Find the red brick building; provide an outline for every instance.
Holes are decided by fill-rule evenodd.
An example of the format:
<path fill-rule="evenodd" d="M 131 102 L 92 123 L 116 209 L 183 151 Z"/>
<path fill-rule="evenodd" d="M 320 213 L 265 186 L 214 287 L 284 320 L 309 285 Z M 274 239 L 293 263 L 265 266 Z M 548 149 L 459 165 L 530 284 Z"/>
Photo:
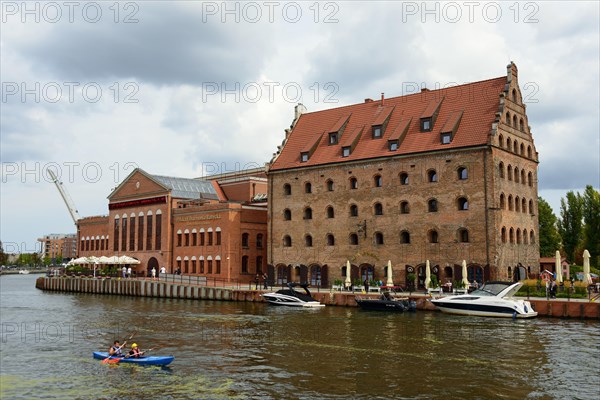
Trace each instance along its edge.
<path fill-rule="evenodd" d="M 416 273 L 420 285 L 425 280 L 425 261 L 430 260 L 433 274 L 443 281 L 462 280 L 461 262 L 467 260 L 469 280 L 510 279 L 539 271 L 537 199 L 537 156 L 518 82 L 517 66 L 510 63 L 506 76 L 439 90 L 424 90 L 420 93 L 374 101 L 368 98 L 362 103 L 304 114 L 303 106 L 298 106 L 295 118 L 269 168 L 269 262 L 279 281 L 298 280 L 327 285 L 350 274 L 353 279 L 369 278 L 385 281 L 387 260 L 392 261 L 394 282 L 405 285 L 407 274 Z M 345 266 L 348 260 L 353 264 L 349 272 Z"/>
<path fill-rule="evenodd" d="M 257 169 L 196 179 L 152 175 L 140 169 L 135 169 L 109 196 L 109 215 L 80 219 L 78 226 L 79 256 L 101 256 L 126 255 L 141 261 L 136 270 L 138 274 L 148 273 L 154 267 L 158 272 L 163 265 L 170 274 L 179 269 L 183 274 L 202 276 L 223 281 L 250 281 L 266 267 L 266 177 L 263 169 Z"/>
<path fill-rule="evenodd" d="M 47 257 L 53 260 L 55 260 L 61 256 L 64 262 L 76 257 L 77 251 L 77 236 L 74 234 L 49 234 L 37 240 L 42 243 L 42 249 L 43 257 Z"/>

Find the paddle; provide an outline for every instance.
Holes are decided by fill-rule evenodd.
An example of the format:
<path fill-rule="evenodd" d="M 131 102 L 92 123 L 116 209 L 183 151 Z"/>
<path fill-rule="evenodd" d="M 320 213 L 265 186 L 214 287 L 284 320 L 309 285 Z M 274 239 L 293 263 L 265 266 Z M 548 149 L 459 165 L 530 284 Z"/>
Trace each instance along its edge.
<path fill-rule="evenodd" d="M 119 358 L 116 354 L 114 355 L 109 355 L 106 359 L 102 360 L 102 364 L 109 364 L 118 363 Z M 133 339 L 133 338 L 137 333 L 137 331 L 133 332 L 128 338 L 124 340 L 123 345 L 119 346 L 117 350 L 121 349 L 126 345 L 127 341 Z"/>
<path fill-rule="evenodd" d="M 135 355 L 126 354 L 125 357 L 116 358 L 112 358 L 108 363 L 113 364 L 119 363 L 120 360 L 124 358 L 135 358 Z M 156 348 L 152 348 L 139 353 L 138 356 L 138 357 L 148 352 L 159 349 L 161 347 L 154 347 Z M 108 358 L 104 360 L 102 361 L 108 360 Z"/>

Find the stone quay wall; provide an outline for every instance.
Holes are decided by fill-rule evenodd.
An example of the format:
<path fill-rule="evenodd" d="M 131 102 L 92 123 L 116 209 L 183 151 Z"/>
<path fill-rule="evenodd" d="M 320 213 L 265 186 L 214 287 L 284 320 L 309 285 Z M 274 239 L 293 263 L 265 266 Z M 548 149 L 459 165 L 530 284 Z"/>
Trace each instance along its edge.
<path fill-rule="evenodd" d="M 36 289 L 51 291 L 131 296 L 201 300 L 265 302 L 260 295 L 266 291 L 256 290 L 212 287 L 183 283 L 141 279 L 104 279 L 80 277 L 39 277 L 36 281 Z M 592 319 L 600 319 L 600 302 L 576 300 L 548 300 L 535 298 L 529 300 L 540 317 Z M 321 291 L 312 293 L 313 297 L 318 301 L 329 306 L 343 306 L 356 307 L 355 293 Z M 435 305 L 426 300 L 430 297 L 413 292 L 410 297 L 417 302 L 417 308 L 421 310 L 436 311 Z M 377 294 L 363 295 L 376 298 Z"/>

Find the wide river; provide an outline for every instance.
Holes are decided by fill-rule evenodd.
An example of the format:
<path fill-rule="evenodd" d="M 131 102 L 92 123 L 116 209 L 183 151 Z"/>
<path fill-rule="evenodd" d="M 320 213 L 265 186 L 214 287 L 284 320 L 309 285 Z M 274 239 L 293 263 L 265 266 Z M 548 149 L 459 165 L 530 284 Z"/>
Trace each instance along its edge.
<path fill-rule="evenodd" d="M 0 276 L 0 316 L 2 328 L 0 359 L 0 399 L 415 399 L 597 399 L 600 392 L 600 322 L 591 321 L 549 319 L 519 320 L 450 316 L 435 312 L 395 314 L 362 311 L 354 308 L 326 307 L 316 310 L 302 310 L 251 303 L 156 299 L 84 294 L 64 294 L 39 291 L 34 286 L 37 275 Z M 133 366 L 129 364 L 106 365 L 92 358 L 92 351 L 107 349 L 114 339 L 123 340 L 132 333 L 142 349 L 161 347 L 151 352 L 157 355 L 175 355 L 175 361 L 167 368 Z"/>

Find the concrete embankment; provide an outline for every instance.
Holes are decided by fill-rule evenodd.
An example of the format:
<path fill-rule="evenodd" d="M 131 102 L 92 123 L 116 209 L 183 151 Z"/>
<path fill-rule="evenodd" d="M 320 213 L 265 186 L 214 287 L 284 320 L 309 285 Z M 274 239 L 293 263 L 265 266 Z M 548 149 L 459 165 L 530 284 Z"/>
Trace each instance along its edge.
<path fill-rule="evenodd" d="M 142 279 L 103 279 L 80 277 L 41 277 L 36 280 L 36 288 L 49 291 L 104 294 L 149 297 L 206 300 L 259 302 L 265 301 L 260 295 L 264 291 L 192 285 L 186 283 L 157 281 Z M 600 302 L 594 302 L 579 300 L 559 300 L 529 299 L 540 317 L 600 319 Z M 324 304 L 331 306 L 357 306 L 354 293 L 321 291 L 312 293 L 314 298 Z M 412 294 L 411 298 L 417 302 L 417 308 L 421 310 L 435 310 L 435 306 L 427 301 L 428 296 L 417 294 Z"/>

